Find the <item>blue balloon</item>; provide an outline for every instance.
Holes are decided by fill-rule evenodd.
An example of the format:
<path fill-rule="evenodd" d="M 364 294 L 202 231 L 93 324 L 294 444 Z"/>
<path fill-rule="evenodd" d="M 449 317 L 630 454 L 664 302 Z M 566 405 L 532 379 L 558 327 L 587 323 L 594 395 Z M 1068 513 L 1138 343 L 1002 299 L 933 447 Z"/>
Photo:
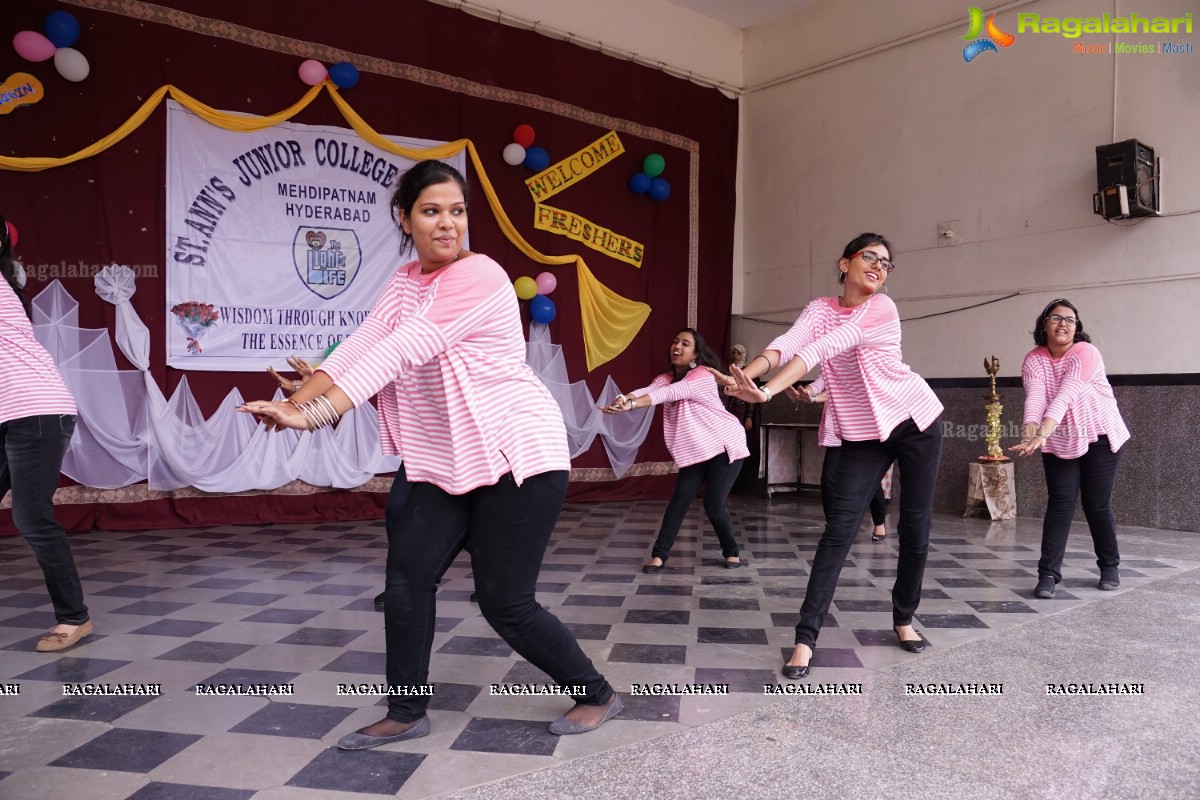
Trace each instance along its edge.
<path fill-rule="evenodd" d="M 671 190 L 668 182 L 660 177 L 650 179 L 649 194 L 654 201 L 662 201 L 668 198 Z"/>
<path fill-rule="evenodd" d="M 629 188 L 636 194 L 644 194 L 650 189 L 651 183 L 651 178 L 643 172 L 638 172 L 631 176 L 629 183 Z"/>
<path fill-rule="evenodd" d="M 330 67 L 328 71 L 329 77 L 339 88 L 347 89 L 355 86 L 359 80 L 359 73 L 356 67 L 348 62 L 340 62 Z"/>
<path fill-rule="evenodd" d="M 538 323 L 547 324 L 554 319 L 556 312 L 555 306 L 552 300 L 544 295 L 538 294 L 533 297 L 530 302 L 530 314 L 533 320 Z"/>
<path fill-rule="evenodd" d="M 72 14 L 62 10 L 52 12 L 45 20 L 44 27 L 47 38 L 57 47 L 70 47 L 77 41 L 80 35 L 80 27 L 78 22 Z"/>
<path fill-rule="evenodd" d="M 525 166 L 532 171 L 539 172 L 543 170 L 550 164 L 550 158 L 548 152 L 543 148 L 539 146 L 534 146 L 527 149 L 524 161 Z"/>

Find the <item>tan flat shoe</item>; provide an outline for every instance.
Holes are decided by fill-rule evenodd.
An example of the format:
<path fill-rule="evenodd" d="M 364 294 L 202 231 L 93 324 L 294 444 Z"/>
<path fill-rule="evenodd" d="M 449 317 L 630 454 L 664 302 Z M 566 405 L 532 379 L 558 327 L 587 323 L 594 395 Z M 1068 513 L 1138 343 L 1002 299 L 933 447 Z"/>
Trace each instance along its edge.
<path fill-rule="evenodd" d="M 38 642 L 35 649 L 39 652 L 56 652 L 69 648 L 93 632 L 93 623 L 89 620 L 80 625 L 71 633 L 52 632 L 45 634 Z"/>

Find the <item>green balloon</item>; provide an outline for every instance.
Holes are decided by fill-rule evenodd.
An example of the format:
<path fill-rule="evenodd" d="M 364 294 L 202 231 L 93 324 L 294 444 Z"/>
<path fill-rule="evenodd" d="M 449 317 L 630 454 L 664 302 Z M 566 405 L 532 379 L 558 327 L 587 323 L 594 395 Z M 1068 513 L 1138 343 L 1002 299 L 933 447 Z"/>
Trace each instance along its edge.
<path fill-rule="evenodd" d="M 660 155 L 656 153 L 648 155 L 644 160 L 643 165 L 643 172 L 650 177 L 655 177 L 661 174 L 665 168 L 665 159 Z"/>

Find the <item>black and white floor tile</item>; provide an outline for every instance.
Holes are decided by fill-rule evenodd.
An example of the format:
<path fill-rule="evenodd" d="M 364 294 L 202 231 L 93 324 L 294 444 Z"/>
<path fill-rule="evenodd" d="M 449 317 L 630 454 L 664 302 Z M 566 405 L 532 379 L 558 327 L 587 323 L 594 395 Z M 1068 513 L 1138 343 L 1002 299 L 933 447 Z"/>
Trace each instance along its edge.
<path fill-rule="evenodd" d="M 72 539 L 97 633 L 60 655 L 35 653 L 34 644 L 54 624 L 40 573 L 26 544 L 17 537 L 0 540 L 0 683 L 20 690 L 0 696 L 0 797 L 112 800 L 203 800 L 428 797 L 579 758 L 777 702 L 762 686 L 777 683 L 822 523 L 817 503 L 735 497 L 730 503 L 747 568 L 727 571 L 698 501 L 692 508 L 667 568 L 652 577 L 641 574 L 664 503 L 568 504 L 542 567 L 539 599 L 565 622 L 625 700 L 624 714 L 590 735 L 559 738 L 547 732 L 547 722 L 571 706 L 568 698 L 491 696 L 490 684 L 544 683 L 546 676 L 513 654 L 477 613 L 466 557 L 453 564 L 439 590 L 432 676 L 431 736 L 360 753 L 336 750 L 336 738 L 383 716 L 378 699 L 337 695 L 337 684 L 383 682 L 382 618 L 371 601 L 382 587 L 385 546 L 381 522 L 85 534 Z M 1083 549 L 1067 552 L 1063 582 L 1054 600 L 1036 600 L 1037 522 L 999 523 L 937 515 L 917 626 L 932 648 L 948 648 L 1108 595 L 1097 590 L 1094 556 Z M 895 573 L 895 534 L 875 545 L 864 531 L 850 554 L 813 662 L 813 680 L 845 683 L 915 658 L 897 648 L 890 626 L 890 586 Z M 1145 584 L 1194 564 L 1125 554 L 1122 589 Z M 99 697 L 64 696 L 64 684 L 161 684 L 161 696 Z M 631 685 L 657 683 L 728 684 L 727 696 L 631 696 Z M 198 696 L 196 684 L 292 684 L 295 695 L 264 697 Z"/>

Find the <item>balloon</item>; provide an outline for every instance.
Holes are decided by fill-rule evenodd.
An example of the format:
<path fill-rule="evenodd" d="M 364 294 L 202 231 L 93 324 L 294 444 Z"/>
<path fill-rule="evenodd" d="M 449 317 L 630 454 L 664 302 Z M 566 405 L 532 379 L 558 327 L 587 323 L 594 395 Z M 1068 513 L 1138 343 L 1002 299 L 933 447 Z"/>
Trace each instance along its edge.
<path fill-rule="evenodd" d="M 314 59 L 308 59 L 301 63 L 298 70 L 300 79 L 306 84 L 311 86 L 321 83 L 329 75 L 328 71 L 322 63 Z"/>
<path fill-rule="evenodd" d="M 9 241 L 12 248 L 17 246 L 19 240 L 18 231 L 15 225 L 11 221 L 6 221 Z"/>
<path fill-rule="evenodd" d="M 523 147 L 527 149 L 532 146 L 535 139 L 535 130 L 529 125 L 523 124 L 518 126 L 514 129 L 513 136 L 513 141 Z"/>
<path fill-rule="evenodd" d="M 61 10 L 50 13 L 44 24 L 44 28 L 47 38 L 57 47 L 70 47 L 78 40 L 80 33 L 80 27 L 78 22 L 72 14 Z"/>
<path fill-rule="evenodd" d="M 328 358 L 341 343 L 341 339 L 332 343 L 324 350 L 322 354 L 322 358 Z"/>
<path fill-rule="evenodd" d="M 653 178 L 661 174 L 665 168 L 665 159 L 660 155 L 656 153 L 648 155 L 644 160 L 643 165 L 643 170 L 645 174 Z"/>
<path fill-rule="evenodd" d="M 537 284 L 533 279 L 526 276 L 522 276 L 514 281 L 514 288 L 519 299 L 524 300 L 529 300 L 537 294 Z"/>
<path fill-rule="evenodd" d="M 346 89 L 354 87 L 358 83 L 359 77 L 359 73 L 356 67 L 348 62 L 340 62 L 330 67 L 328 71 L 329 78 L 340 88 Z"/>
<path fill-rule="evenodd" d="M 537 172 L 544 170 L 549 165 L 550 159 L 548 152 L 543 148 L 539 146 L 535 146 L 527 149 L 524 161 L 525 166 L 531 170 Z"/>
<path fill-rule="evenodd" d="M 519 165 L 523 163 L 526 157 L 526 150 L 521 144 L 514 142 L 506 146 L 503 151 L 503 159 L 506 164 L 513 166 Z"/>
<path fill-rule="evenodd" d="M 537 288 L 539 294 L 544 295 L 548 295 L 552 293 L 556 287 L 557 281 L 555 275 L 549 272 L 543 272 L 538 275 L 535 280 Z"/>
<path fill-rule="evenodd" d="M 17 33 L 13 39 L 13 47 L 19 56 L 29 61 L 38 62 L 46 61 L 55 55 L 56 46 L 48 38 L 37 32 L 28 30 Z"/>
<path fill-rule="evenodd" d="M 532 319 L 537 323 L 547 324 L 553 320 L 556 312 L 555 305 L 549 298 L 539 294 L 534 296 L 530 303 L 530 314 Z"/>
<path fill-rule="evenodd" d="M 654 177 L 651 181 L 649 192 L 650 197 L 656 201 L 662 201 L 668 198 L 670 194 L 670 187 L 667 181 L 659 177 Z"/>
<path fill-rule="evenodd" d="M 649 190 L 651 183 L 651 178 L 643 172 L 633 174 L 629 181 L 629 188 L 636 194 L 644 194 Z"/>
<path fill-rule="evenodd" d="M 77 50 L 69 47 L 61 47 L 54 53 L 54 60 L 55 68 L 64 79 L 74 82 L 80 82 L 87 78 L 90 71 L 90 66 L 85 56 Z"/>

